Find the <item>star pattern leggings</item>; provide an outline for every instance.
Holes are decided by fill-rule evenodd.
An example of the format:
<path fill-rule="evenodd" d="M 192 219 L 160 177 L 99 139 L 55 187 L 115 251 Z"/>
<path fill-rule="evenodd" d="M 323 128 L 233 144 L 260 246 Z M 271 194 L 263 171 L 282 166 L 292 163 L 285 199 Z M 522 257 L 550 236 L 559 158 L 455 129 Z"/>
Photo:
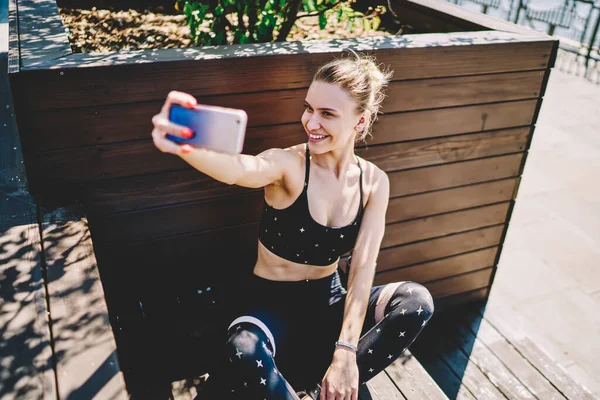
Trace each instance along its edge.
<path fill-rule="evenodd" d="M 271 281 L 255 276 L 245 287 L 240 296 L 235 296 L 238 302 L 237 315 L 227 330 L 221 361 L 215 371 L 211 372 L 201 399 L 299 399 L 295 392 L 304 391 L 318 395 L 319 386 L 332 360 L 335 342 L 339 337 L 342 324 L 346 293 L 337 271 L 324 279 L 290 282 Z M 359 372 L 359 383 L 364 384 L 396 360 L 413 342 L 434 313 L 433 300 L 428 290 L 419 283 L 408 281 L 400 284 L 392 294 L 380 321 L 375 321 L 375 312 L 379 295 L 385 286 L 375 286 L 371 290 L 366 316 L 358 346 L 357 361 Z"/>

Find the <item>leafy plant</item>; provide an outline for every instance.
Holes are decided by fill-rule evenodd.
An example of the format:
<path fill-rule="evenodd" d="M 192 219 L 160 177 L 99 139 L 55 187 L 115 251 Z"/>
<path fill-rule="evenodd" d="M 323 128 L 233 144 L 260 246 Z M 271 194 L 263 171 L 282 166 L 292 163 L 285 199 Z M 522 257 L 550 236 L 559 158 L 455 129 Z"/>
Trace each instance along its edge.
<path fill-rule="evenodd" d="M 346 28 L 351 32 L 359 24 L 366 30 L 377 30 L 381 22 L 379 15 L 385 13 L 385 7 L 369 8 L 368 16 L 351 8 L 352 1 L 326 0 L 205 0 L 203 2 L 195 0 L 176 0 L 175 8 L 185 14 L 192 38 L 197 45 L 213 45 L 285 41 L 291 29 L 299 18 L 318 16 L 320 29 L 325 29 L 331 17 L 337 17 L 338 22 L 347 21 Z M 297 15 L 302 10 L 307 14 Z"/>

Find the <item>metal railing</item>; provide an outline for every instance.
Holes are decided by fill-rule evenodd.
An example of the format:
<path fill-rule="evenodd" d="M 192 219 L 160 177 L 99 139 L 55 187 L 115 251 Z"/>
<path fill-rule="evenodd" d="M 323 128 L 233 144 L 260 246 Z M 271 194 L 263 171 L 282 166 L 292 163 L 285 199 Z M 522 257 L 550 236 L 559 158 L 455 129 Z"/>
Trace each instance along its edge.
<path fill-rule="evenodd" d="M 588 68 L 590 59 L 600 63 L 600 54 L 599 50 L 600 44 L 600 0 L 447 0 L 448 2 L 519 24 L 528 26 L 532 28 L 566 40 L 560 40 L 560 49 L 573 53 L 585 59 L 585 67 Z"/>

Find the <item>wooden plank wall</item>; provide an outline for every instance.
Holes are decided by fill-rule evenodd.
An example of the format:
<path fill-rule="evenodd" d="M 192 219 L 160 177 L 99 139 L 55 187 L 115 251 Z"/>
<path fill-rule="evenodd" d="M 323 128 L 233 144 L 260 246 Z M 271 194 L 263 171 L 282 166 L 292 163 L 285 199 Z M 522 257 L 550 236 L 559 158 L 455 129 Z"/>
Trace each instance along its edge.
<path fill-rule="evenodd" d="M 43 93 L 27 101 L 32 112 L 28 119 L 29 128 L 42 134 L 23 138 L 25 150 L 38 160 L 36 181 L 44 183 L 44 192 L 74 183 L 83 188 L 95 244 L 111 269 L 157 268 L 175 263 L 184 271 L 203 260 L 224 265 L 250 264 L 256 250 L 255 228 L 262 199 L 261 192 L 224 185 L 207 178 L 176 157 L 158 152 L 150 141 L 151 116 L 158 111 L 170 87 L 180 87 L 183 83 L 161 81 L 160 76 L 186 76 L 187 90 L 202 102 L 246 109 L 249 115 L 249 130 L 244 152 L 254 154 L 271 147 L 284 147 L 307 140 L 298 121 L 303 110 L 302 102 L 314 67 L 332 56 L 307 54 L 241 62 L 240 70 L 260 91 L 242 92 L 248 88 L 228 86 L 224 95 L 220 67 L 229 66 L 225 74 L 237 74 L 231 62 L 211 62 L 205 74 L 198 72 L 197 63 L 178 63 L 73 69 L 62 74 L 53 70 L 22 73 L 28 87 L 54 89 L 61 84 L 68 86 L 49 103 Z M 395 69 L 394 81 L 390 84 L 381 116 L 368 147 L 358 148 L 357 153 L 385 170 L 390 176 L 392 187 L 387 229 L 380 257 L 377 283 L 397 279 L 412 279 L 424 282 L 447 278 L 446 283 L 437 283 L 434 295 L 439 298 L 488 286 L 518 183 L 548 73 L 553 42 L 513 43 L 487 46 L 417 49 L 374 52 L 380 61 Z M 284 82 L 292 71 L 304 71 L 289 88 L 274 89 L 274 82 Z M 424 58 L 431 67 L 403 69 L 406 64 L 419 65 Z M 214 272 L 201 267 L 193 276 L 214 276 Z M 242 237 L 234 252 L 227 252 L 233 237 Z M 275 72 L 266 75 L 256 70 L 261 67 Z M 98 88 L 97 83 L 108 78 L 109 85 Z M 465 59 L 473 61 L 466 69 L 462 66 Z M 135 76 L 141 77 L 123 85 Z"/>
<path fill-rule="evenodd" d="M 120 61 L 118 53 L 97 61 L 80 54 L 81 67 L 69 59 L 33 66 L 11 77 L 31 189 L 38 194 L 47 208 L 75 199 L 84 203 L 116 335 L 128 343 L 119 352 L 127 375 L 128 360 L 147 360 L 147 372 L 181 378 L 180 374 L 203 369 L 197 355 L 207 350 L 200 339 L 218 319 L 213 305 L 225 301 L 227 279 L 251 272 L 257 249 L 256 233 L 263 193 L 224 184 L 205 177 L 177 157 L 159 152 L 151 142 L 151 121 L 171 89 L 187 91 L 203 103 L 246 109 L 250 118 L 244 152 L 253 155 L 272 147 L 286 147 L 307 140 L 300 122 L 304 96 L 316 69 L 344 48 L 305 44 L 299 54 L 289 54 L 294 45 L 282 44 L 279 53 L 271 45 L 255 46 L 254 53 L 239 57 L 244 47 L 225 49 L 233 55 L 167 60 L 176 53 L 165 51 L 151 64 L 144 53 Z M 391 199 L 375 284 L 407 279 L 421 282 L 430 289 L 438 309 L 488 296 L 549 72 L 554 62 L 557 42 L 548 38 L 525 38 L 500 32 L 473 32 L 456 35 L 430 35 L 344 42 L 369 51 L 395 72 L 372 140 L 356 152 L 385 170 L 391 179 Z M 158 339 L 172 338 L 169 349 L 155 346 Z"/>

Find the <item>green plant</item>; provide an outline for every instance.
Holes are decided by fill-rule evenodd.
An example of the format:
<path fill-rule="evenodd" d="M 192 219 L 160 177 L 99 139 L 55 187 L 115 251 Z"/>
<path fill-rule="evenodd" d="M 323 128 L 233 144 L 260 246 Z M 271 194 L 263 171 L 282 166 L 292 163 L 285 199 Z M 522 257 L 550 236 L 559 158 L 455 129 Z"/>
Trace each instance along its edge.
<path fill-rule="evenodd" d="M 338 22 L 347 21 L 347 29 L 351 32 L 358 23 L 366 30 L 376 30 L 379 26 L 381 21 L 379 15 L 385 13 L 385 9 L 382 5 L 374 9 L 370 8 L 368 16 L 351 8 L 352 1 L 326 0 L 206 0 L 202 2 L 195 0 L 176 0 L 175 8 L 185 14 L 187 24 L 190 28 L 190 34 L 197 45 L 213 45 L 285 41 L 290 31 L 297 19 L 318 16 L 320 29 L 325 29 L 330 18 L 335 15 Z M 308 14 L 302 15 L 297 14 L 302 10 Z"/>

